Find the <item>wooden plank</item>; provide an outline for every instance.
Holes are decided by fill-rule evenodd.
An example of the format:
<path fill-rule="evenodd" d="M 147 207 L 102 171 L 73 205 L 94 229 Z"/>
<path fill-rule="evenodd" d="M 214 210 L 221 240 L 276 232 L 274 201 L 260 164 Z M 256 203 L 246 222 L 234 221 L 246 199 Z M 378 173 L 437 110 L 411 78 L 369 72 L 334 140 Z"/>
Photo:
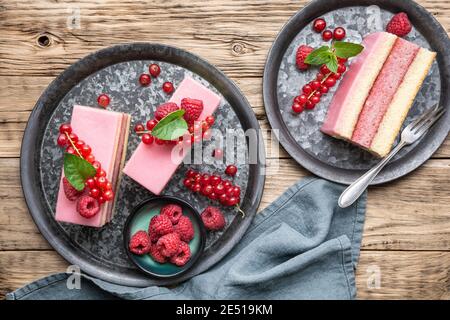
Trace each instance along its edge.
<path fill-rule="evenodd" d="M 158 42 L 178 46 L 198 54 L 224 70 L 228 75 L 240 77 L 261 77 L 267 53 L 276 35 L 288 18 L 305 5 L 308 1 L 286 0 L 269 1 L 265 0 L 243 0 L 228 2 L 221 0 L 211 0 L 206 7 L 203 0 L 189 1 L 176 0 L 170 3 L 158 2 L 111 0 L 100 3 L 84 0 L 74 4 L 69 1 L 33 1 L 13 2 L 3 1 L 0 19 L 3 33 L 0 42 L 0 75 L 28 75 L 41 76 L 56 75 L 76 60 L 95 50 L 115 44 L 133 41 Z M 445 0 L 421 0 L 420 3 L 433 13 L 446 29 L 450 31 L 450 8 Z M 42 33 L 49 37 L 49 46 L 39 46 L 37 40 Z M 74 10 L 80 10 L 80 20 L 72 19 Z M 79 29 L 72 27 L 71 21 L 79 21 Z"/>
<path fill-rule="evenodd" d="M 448 272 L 450 265 L 450 252 L 431 252 L 423 251 L 419 252 L 399 251 L 384 252 L 376 251 L 362 251 L 356 274 L 357 290 L 357 299 L 445 299 L 449 299 Z M 6 294 L 30 282 L 46 276 L 52 273 L 63 272 L 67 269 L 68 263 L 64 260 L 54 251 L 0 251 L 0 300 Z M 378 287 L 373 280 L 379 275 L 380 282 Z"/>
<path fill-rule="evenodd" d="M 20 156 L 20 146 L 25 124 L 28 120 L 30 112 L 42 92 L 54 77 L 40 77 L 38 81 L 33 77 L 0 76 L 0 88 L 6 88 L 0 91 L 0 157 L 16 157 Z M 253 78 L 235 78 L 237 84 L 248 100 L 259 121 L 262 130 L 268 132 L 271 128 L 266 116 L 263 104 L 261 90 L 262 86 L 261 79 Z M 447 138 L 445 142 L 433 156 L 433 158 L 450 158 L 450 138 Z M 278 156 L 272 153 L 270 144 L 266 141 L 267 156 L 271 158 Z M 280 145 L 279 157 L 284 158 L 291 158 Z"/>
<path fill-rule="evenodd" d="M 412 174 L 398 181 L 382 187 L 374 187 L 369 190 L 369 195 L 366 221 L 362 246 L 367 249 L 375 250 L 450 250 L 450 191 L 448 187 L 450 183 L 450 160 L 430 160 L 421 168 Z M 0 167 L 9 169 L 0 171 L 0 195 L 2 202 L 0 209 L 0 250 L 49 249 L 47 242 L 42 238 L 29 215 L 20 190 L 19 171 L 18 159 L 0 159 Z M 260 210 L 272 202 L 290 186 L 309 173 L 300 167 L 291 159 L 283 159 L 277 164 L 273 158 L 270 163 Z M 413 198 L 414 204 L 410 205 Z"/>

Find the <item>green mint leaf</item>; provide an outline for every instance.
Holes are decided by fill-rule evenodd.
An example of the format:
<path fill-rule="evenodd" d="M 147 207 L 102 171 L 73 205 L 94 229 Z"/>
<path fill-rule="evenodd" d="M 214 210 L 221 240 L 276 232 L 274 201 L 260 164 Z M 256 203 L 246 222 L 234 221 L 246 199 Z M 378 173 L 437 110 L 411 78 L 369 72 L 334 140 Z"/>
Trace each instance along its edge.
<path fill-rule="evenodd" d="M 359 54 L 364 48 L 362 45 L 354 43 L 338 41 L 334 42 L 334 49 L 335 55 L 341 58 L 348 58 L 353 57 Z"/>
<path fill-rule="evenodd" d="M 76 190 L 81 191 L 85 188 L 85 181 L 89 178 L 95 176 L 97 170 L 89 162 L 78 156 L 68 153 L 64 153 L 64 175 L 69 182 Z"/>
<path fill-rule="evenodd" d="M 152 130 L 152 135 L 157 138 L 163 140 L 173 140 L 178 138 L 184 134 L 188 128 L 186 121 L 182 118 L 185 112 L 182 108 L 167 115 L 166 117 L 162 118 Z"/>
<path fill-rule="evenodd" d="M 330 60 L 334 54 L 328 46 L 323 46 L 317 49 L 316 49 L 309 54 L 306 58 L 304 62 L 311 65 L 320 65 L 325 64 L 330 61 Z"/>
<path fill-rule="evenodd" d="M 337 73 L 338 68 L 338 64 L 337 57 L 334 55 L 333 55 L 330 60 L 330 61 L 326 63 L 326 65 L 331 72 L 336 73 Z"/>

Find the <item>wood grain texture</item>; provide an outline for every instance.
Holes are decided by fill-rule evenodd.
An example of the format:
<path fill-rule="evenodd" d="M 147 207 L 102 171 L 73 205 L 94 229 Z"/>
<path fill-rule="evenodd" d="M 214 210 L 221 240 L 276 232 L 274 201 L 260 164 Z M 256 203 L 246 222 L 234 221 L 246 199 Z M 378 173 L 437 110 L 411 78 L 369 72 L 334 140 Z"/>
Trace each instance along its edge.
<path fill-rule="evenodd" d="M 397 299 L 448 299 L 450 252 L 415 252 L 393 251 L 366 251 L 362 250 L 360 260 L 356 274 L 357 292 L 358 299 L 378 299 L 382 298 Z M 1 297 L 19 287 L 52 273 L 65 272 L 68 266 L 67 262 L 53 251 L 0 251 L 0 291 Z M 380 278 L 379 287 L 374 280 Z"/>
<path fill-rule="evenodd" d="M 116 44 L 130 42 L 157 42 L 177 46 L 199 55 L 218 67 L 237 83 L 249 101 L 263 129 L 270 129 L 265 113 L 262 98 L 262 73 L 267 53 L 276 35 L 287 19 L 306 4 L 307 0 L 211 0 L 206 2 L 202 0 L 141 1 L 121 0 L 96 1 L 86 0 L 78 1 L 58 0 L 14 1 L 0 0 L 0 129 L 0 298 L 7 292 L 50 273 L 65 271 L 67 264 L 48 244 L 40 234 L 29 215 L 21 193 L 19 171 L 20 143 L 29 114 L 41 93 L 54 78 L 72 63 L 95 50 Z M 395 182 L 370 189 L 360 262 L 357 272 L 358 298 L 407 298 L 450 299 L 450 187 L 450 141 L 449 137 L 428 162 L 413 173 Z M 261 208 L 267 206 L 287 188 L 308 173 L 293 161 L 281 147 L 278 160 L 269 148 L 269 169 Z M 450 3 L 446 0 L 422 0 L 417 1 L 430 11 L 450 33 Z M 367 285 L 367 281 L 373 277 L 373 269 L 381 271 L 381 287 L 377 289 Z M 67 28 L 72 21 L 71 15 L 80 9 L 80 29 Z M 37 40 L 42 36 L 48 37 L 48 45 L 40 45 Z"/>

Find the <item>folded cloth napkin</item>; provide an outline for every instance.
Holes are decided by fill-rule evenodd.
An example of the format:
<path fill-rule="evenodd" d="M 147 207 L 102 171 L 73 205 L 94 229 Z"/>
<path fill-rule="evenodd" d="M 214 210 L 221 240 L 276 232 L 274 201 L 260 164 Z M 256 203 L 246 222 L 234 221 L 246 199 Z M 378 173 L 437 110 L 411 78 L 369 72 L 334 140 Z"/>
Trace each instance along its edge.
<path fill-rule="evenodd" d="M 243 238 L 226 257 L 209 270 L 187 281 L 172 289 L 154 286 L 145 288 L 138 288 L 115 285 L 83 274 L 81 289 L 68 289 L 66 283 L 68 275 L 63 273 L 53 275 L 30 284 L 7 295 L 7 299 L 109 299 L 114 298 L 137 299 L 355 299 L 356 293 L 354 269 L 358 259 L 365 213 L 366 193 L 352 206 L 344 209 L 338 207 L 337 200 L 345 186 L 314 178 L 305 178 L 291 187 L 273 203 L 257 215 Z"/>

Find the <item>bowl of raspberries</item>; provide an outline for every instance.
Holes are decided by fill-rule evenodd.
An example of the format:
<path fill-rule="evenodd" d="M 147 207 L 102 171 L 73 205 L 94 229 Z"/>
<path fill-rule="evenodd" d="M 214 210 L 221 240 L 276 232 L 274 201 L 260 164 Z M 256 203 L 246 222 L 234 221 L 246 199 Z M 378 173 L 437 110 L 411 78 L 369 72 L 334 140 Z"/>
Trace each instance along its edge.
<path fill-rule="evenodd" d="M 124 239 L 126 250 L 130 258 L 139 269 L 155 277 L 164 278 L 179 276 L 193 266 L 204 250 L 206 235 L 205 227 L 201 217 L 197 210 L 184 200 L 171 196 L 158 196 L 144 201 L 135 208 L 126 221 L 124 231 Z"/>

